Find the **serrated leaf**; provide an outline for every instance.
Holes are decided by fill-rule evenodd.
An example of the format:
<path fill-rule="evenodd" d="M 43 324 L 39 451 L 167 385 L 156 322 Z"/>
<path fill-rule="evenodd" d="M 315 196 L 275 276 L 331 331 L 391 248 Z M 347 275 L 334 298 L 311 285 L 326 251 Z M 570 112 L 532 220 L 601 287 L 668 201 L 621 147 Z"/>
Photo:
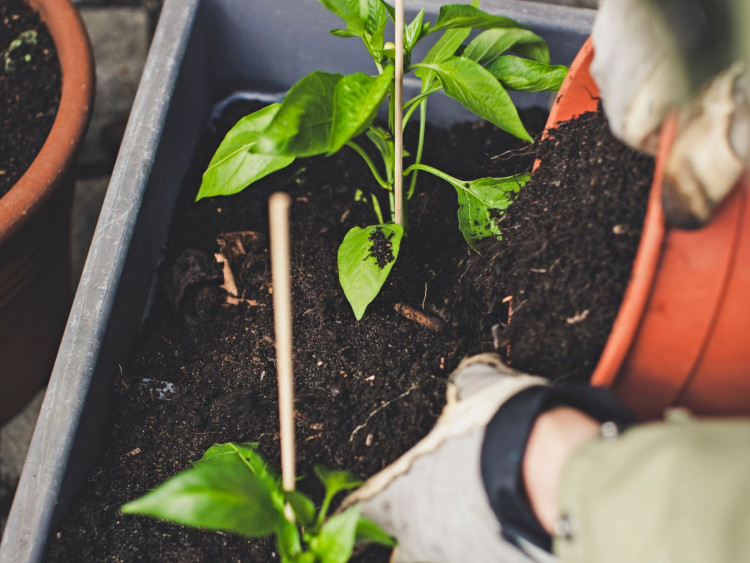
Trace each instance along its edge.
<path fill-rule="evenodd" d="M 353 507 L 330 518 L 322 527 L 317 537 L 313 538 L 310 543 L 310 551 L 316 555 L 322 563 L 346 563 L 349 559 L 354 548 L 356 531 L 360 513 L 360 507 Z"/>
<path fill-rule="evenodd" d="M 199 464 L 175 476 L 144 496 L 125 505 L 121 509 L 124 513 L 148 515 L 181 524 L 200 528 L 233 532 L 250 537 L 260 537 L 273 533 L 279 525 L 279 514 L 274 506 L 270 492 L 263 482 L 231 457 L 221 456 L 209 462 Z"/>
<path fill-rule="evenodd" d="M 410 53 L 421 37 L 424 29 L 423 27 L 424 7 L 406 28 L 404 31 L 404 50 L 408 53 Z"/>
<path fill-rule="evenodd" d="M 568 68 L 562 65 L 548 65 L 513 56 L 501 56 L 486 68 L 506 87 L 511 90 L 530 92 L 555 92 L 559 89 L 568 72 Z"/>
<path fill-rule="evenodd" d="M 449 59 L 431 64 L 419 64 L 420 67 L 434 71 L 438 77 L 446 94 L 477 115 L 518 138 L 531 142 L 534 141 L 526 130 L 510 97 L 504 88 L 491 73 L 476 62 L 464 57 L 453 57 Z"/>
<path fill-rule="evenodd" d="M 447 29 L 463 28 L 488 29 L 502 27 L 520 27 L 517 22 L 507 17 L 489 14 L 472 5 L 466 4 L 455 4 L 451 5 L 445 5 L 440 8 L 439 15 L 436 23 L 431 32 Z"/>
<path fill-rule="evenodd" d="M 262 154 L 252 152 L 262 131 L 268 126 L 280 108 L 280 104 L 273 104 L 241 119 L 227 134 L 217 150 L 203 176 L 202 181 L 196 200 L 208 197 L 238 193 L 254 182 L 289 165 L 294 161 L 294 157 Z"/>
<path fill-rule="evenodd" d="M 549 52 L 546 42 L 541 37 L 530 31 L 522 28 L 503 28 L 484 31 L 472 40 L 463 53 L 464 56 L 478 62 L 481 66 L 486 67 L 502 55 L 510 50 L 529 59 L 545 64 L 549 64 Z"/>
<path fill-rule="evenodd" d="M 365 228 L 355 227 L 348 232 L 338 251 L 339 281 L 358 321 L 361 319 L 367 307 L 379 292 L 397 258 L 403 233 L 403 227 L 396 224 L 371 225 Z M 380 267 L 375 257 L 370 254 L 372 243 L 369 238 L 377 229 L 381 229 L 385 237 L 390 242 L 393 259 Z"/>
<path fill-rule="evenodd" d="M 389 547 L 396 547 L 396 541 L 384 530 L 378 524 L 361 515 L 357 523 L 355 538 L 356 542 L 367 543 L 372 543 Z"/>
<path fill-rule="evenodd" d="M 422 64 L 428 64 L 437 63 L 453 57 L 469 35 L 471 30 L 467 28 L 465 29 L 455 29 L 446 31 L 435 43 L 422 60 Z M 430 85 L 434 78 L 434 72 L 426 68 L 420 68 L 418 67 L 414 73 L 423 81 L 423 89 Z"/>
<path fill-rule="evenodd" d="M 451 182 L 456 189 L 458 197 L 459 207 L 458 213 L 459 227 L 465 239 L 472 249 L 476 250 L 474 242 L 478 239 L 493 236 L 499 239 L 502 235 L 497 223 L 500 214 L 512 203 L 511 194 L 517 193 L 528 180 L 530 174 L 524 174 L 513 177 L 503 178 L 483 178 L 467 182 Z"/>
<path fill-rule="evenodd" d="M 290 504 L 300 524 L 304 526 L 308 525 L 314 520 L 315 512 L 315 504 L 305 495 L 298 491 L 283 491 L 284 500 Z"/>
<path fill-rule="evenodd" d="M 265 154 L 275 154 L 299 157 L 311 156 L 327 152 L 333 116 L 333 98 L 336 85 L 343 78 L 341 74 L 336 74 L 319 71 L 315 71 L 301 79 L 290 89 L 274 118 L 258 139 L 256 151 Z"/>
<path fill-rule="evenodd" d="M 363 132 L 373 121 L 377 113 L 378 108 L 386 95 L 393 81 L 393 67 L 389 65 L 384 68 L 383 73 L 376 77 L 360 73 L 344 76 L 337 84 L 334 91 L 333 108 L 333 117 L 328 144 L 328 154 L 336 153 L 347 141 Z"/>

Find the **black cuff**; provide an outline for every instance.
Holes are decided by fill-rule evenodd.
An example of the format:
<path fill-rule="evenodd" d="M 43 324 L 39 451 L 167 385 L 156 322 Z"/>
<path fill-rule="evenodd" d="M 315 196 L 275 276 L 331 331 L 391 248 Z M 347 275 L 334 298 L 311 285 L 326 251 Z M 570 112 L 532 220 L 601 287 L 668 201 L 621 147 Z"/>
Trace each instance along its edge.
<path fill-rule="evenodd" d="M 553 407 L 563 405 L 578 409 L 601 422 L 612 421 L 622 428 L 638 423 L 636 417 L 618 401 L 609 390 L 580 385 L 561 387 L 537 386 L 526 389 L 504 403 L 486 427 L 481 454 L 481 471 L 485 489 L 491 506 L 501 525 L 503 537 L 517 546 L 519 536 L 546 550 L 551 552 L 551 537 L 543 528 L 531 509 L 522 477 L 522 463 L 529 435 L 538 416 Z"/>

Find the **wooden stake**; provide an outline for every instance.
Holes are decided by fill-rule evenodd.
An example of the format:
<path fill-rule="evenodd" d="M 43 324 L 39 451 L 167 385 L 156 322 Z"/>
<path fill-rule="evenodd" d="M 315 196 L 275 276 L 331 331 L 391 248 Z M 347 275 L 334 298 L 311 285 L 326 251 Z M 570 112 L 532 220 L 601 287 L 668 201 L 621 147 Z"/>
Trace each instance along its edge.
<path fill-rule="evenodd" d="M 288 491 L 295 490 L 295 443 L 294 420 L 294 396 L 292 350 L 292 319 L 291 298 L 289 220 L 290 197 L 286 193 L 276 192 L 269 198 L 270 240 L 273 292 L 279 403 L 282 479 L 283 488 Z M 288 519 L 292 511 L 286 510 Z"/>
<path fill-rule="evenodd" d="M 403 43 L 404 25 L 404 0 L 396 0 L 395 7 L 395 38 L 394 42 L 395 48 L 395 59 L 394 63 L 395 69 L 394 108 L 394 135 L 395 151 L 394 174 L 395 220 L 398 225 L 403 225 L 403 101 L 403 59 L 404 47 Z"/>

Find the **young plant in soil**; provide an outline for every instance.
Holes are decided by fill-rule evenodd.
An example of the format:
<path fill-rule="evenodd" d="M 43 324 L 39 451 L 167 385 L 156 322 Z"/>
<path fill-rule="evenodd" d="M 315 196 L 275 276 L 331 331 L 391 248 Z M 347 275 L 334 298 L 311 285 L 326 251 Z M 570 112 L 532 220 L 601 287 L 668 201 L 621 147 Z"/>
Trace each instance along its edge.
<path fill-rule="evenodd" d="M 356 542 L 375 543 L 391 547 L 396 543 L 375 523 L 361 516 L 358 508 L 352 507 L 325 520 L 331 503 L 337 493 L 357 487 L 363 483 L 348 472 L 328 470 L 315 465 L 315 472 L 325 488 L 325 497 L 316 515 L 314 503 L 302 492 L 285 490 L 279 477 L 257 451 L 257 443 L 226 443 L 212 445 L 194 466 L 178 474 L 142 497 L 123 506 L 121 512 L 147 515 L 193 527 L 237 533 L 249 537 L 275 536 L 282 562 L 307 563 L 344 563 L 349 560 Z M 295 521 L 290 520 L 285 513 L 285 505 L 291 506 Z"/>
<path fill-rule="evenodd" d="M 360 320 L 370 302 L 377 296 L 399 254 L 400 245 L 408 229 L 408 203 L 415 191 L 418 171 L 427 171 L 449 182 L 457 191 L 459 228 L 472 249 L 477 239 L 501 236 L 497 221 L 513 195 L 528 181 L 528 174 L 500 178 L 458 179 L 421 162 L 424 144 L 427 98 L 442 91 L 480 117 L 520 139 L 532 142 L 507 91 L 556 91 L 567 73 L 567 67 L 550 65 L 546 41 L 509 18 L 489 14 L 478 9 L 478 2 L 442 6 L 436 23 L 424 22 L 424 8 L 403 31 L 403 72 L 413 72 L 421 83 L 420 92 L 397 108 L 395 104 L 394 45 L 383 40 L 387 21 L 394 18 L 394 10 L 386 1 L 351 2 L 347 0 L 320 0 L 322 5 L 343 19 L 347 28 L 332 30 L 332 34 L 345 38 L 359 37 L 373 60 L 377 75 L 358 73 L 347 75 L 316 71 L 296 82 L 281 104 L 274 104 L 241 119 L 223 140 L 204 175 L 197 198 L 234 194 L 273 172 L 289 166 L 296 158 L 335 153 L 347 146 L 363 158 L 378 185 L 387 193 L 389 214 L 384 216 L 378 193 L 365 196 L 371 204 L 375 222 L 363 228 L 354 226 L 346 235 L 338 251 L 339 280 L 356 318 Z M 396 201 L 396 122 L 405 125 L 419 109 L 419 134 L 412 165 L 403 172 L 409 183 L 402 203 Z M 441 35 L 419 63 L 412 62 L 412 53 L 418 42 L 437 34 Z M 380 106 L 387 99 L 388 110 L 387 129 L 373 124 Z M 382 161 L 379 168 L 361 143 L 369 141 Z M 395 210 L 403 203 L 403 221 L 399 222 Z M 473 29 L 482 31 L 466 44 Z"/>

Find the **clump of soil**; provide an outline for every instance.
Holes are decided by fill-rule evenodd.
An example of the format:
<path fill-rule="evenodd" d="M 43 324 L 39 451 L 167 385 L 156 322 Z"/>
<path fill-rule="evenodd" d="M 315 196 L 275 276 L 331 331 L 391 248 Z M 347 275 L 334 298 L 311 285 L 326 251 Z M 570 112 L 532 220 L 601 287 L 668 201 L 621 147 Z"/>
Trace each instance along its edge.
<path fill-rule="evenodd" d="M 53 41 L 45 25 L 41 23 L 37 14 L 22 0 L 1 0 L 0 5 L 0 197 L 6 194 L 28 168 L 40 150 L 50 131 L 58 109 L 61 93 L 61 71 Z"/>
<path fill-rule="evenodd" d="M 465 291 L 473 295 L 478 285 L 487 314 L 482 316 L 481 326 L 500 325 L 499 339 L 512 364 L 519 369 L 556 380 L 587 382 L 598 362 L 623 298 L 640 238 L 653 172 L 653 159 L 629 148 L 613 137 L 602 110 L 585 114 L 553 131 L 538 146 L 539 167 L 499 221 L 504 240 L 485 245 L 482 256 L 474 258 L 465 278 Z M 508 324 L 508 303 L 512 306 L 512 319 Z"/>
<path fill-rule="evenodd" d="M 304 159 L 233 197 L 194 201 L 202 173 L 225 130 L 249 110 L 245 106 L 230 113 L 200 147 L 175 213 L 161 268 L 159 293 L 127 364 L 115 381 L 116 402 L 102 463 L 92 471 L 49 550 L 50 561 L 278 561 L 272 542 L 182 528 L 147 518 L 119 515 L 118 508 L 186 467 L 216 441 L 259 441 L 262 453 L 279 468 L 279 449 L 273 317 L 268 243 L 267 197 L 280 188 L 292 194 L 292 263 L 298 474 L 307 476 L 298 486 L 321 501 L 321 490 L 313 474 L 313 464 L 351 471 L 364 478 L 387 466 L 429 431 L 443 407 L 447 376 L 463 356 L 491 348 L 491 335 L 479 333 L 477 325 L 458 326 L 453 315 L 456 284 L 471 253 L 457 227 L 457 194 L 449 184 L 423 173 L 409 209 L 411 227 L 387 283 L 358 323 L 339 286 L 336 264 L 337 248 L 350 228 L 376 222 L 370 203 L 353 201 L 356 189 L 374 190 L 386 210 L 385 193 L 374 183 L 364 162 L 352 151 L 345 150 L 329 158 Z M 423 161 L 460 177 L 507 176 L 531 169 L 533 153 L 510 160 L 495 157 L 524 144 L 484 123 L 430 131 Z M 231 298 L 223 288 L 222 267 L 213 260 L 217 252 L 229 263 L 239 291 Z M 540 133 L 547 115 L 540 109 L 523 115 L 530 131 Z M 387 553 L 375 552 L 365 558 L 386 561 Z M 377 243 L 387 260 L 387 236 Z M 415 145 L 414 131 L 406 142 Z"/>

